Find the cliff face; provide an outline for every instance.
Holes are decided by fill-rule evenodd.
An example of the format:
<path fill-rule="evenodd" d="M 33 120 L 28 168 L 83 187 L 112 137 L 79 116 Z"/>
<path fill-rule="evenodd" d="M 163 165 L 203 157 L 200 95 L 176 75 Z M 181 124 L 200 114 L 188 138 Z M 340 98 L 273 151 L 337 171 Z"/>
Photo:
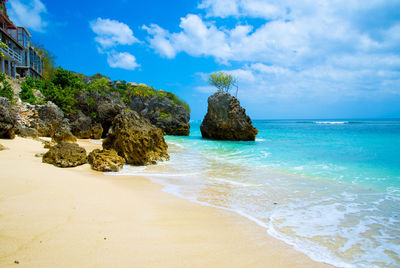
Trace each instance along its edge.
<path fill-rule="evenodd" d="M 190 107 L 171 92 L 157 90 L 144 84 L 138 84 L 133 82 L 117 81 L 112 81 L 108 78 L 99 74 L 89 77 L 63 70 L 58 70 L 57 78 L 50 81 L 28 79 L 22 83 L 24 100 L 30 103 L 17 101 L 20 96 L 14 84 L 11 85 L 14 91 L 14 99 L 16 103 L 11 109 L 17 120 L 17 124 L 13 124 L 12 132 L 22 136 L 52 136 L 56 127 L 66 120 L 70 125 L 71 132 L 78 138 L 98 138 L 106 136 L 115 117 L 125 110 L 129 109 L 135 111 L 143 117 L 148 119 L 153 125 L 159 128 L 167 135 L 189 135 L 190 127 L 189 123 L 190 115 Z M 46 92 L 40 98 L 28 95 L 34 92 Z M 3 110 L 11 110 L 7 105 Z M 65 93 L 72 91 L 70 95 Z"/>
<path fill-rule="evenodd" d="M 165 96 L 159 96 L 157 93 L 155 96 L 151 97 L 136 96 L 130 99 L 129 108 L 137 112 L 144 117 L 150 120 L 152 124 L 162 129 L 166 135 L 171 135 L 188 136 L 190 131 L 190 127 L 189 123 L 190 117 L 190 112 L 186 110 L 183 106 L 173 102 L 174 101 Z"/>
<path fill-rule="evenodd" d="M 200 128 L 202 135 L 205 138 L 219 140 L 249 141 L 254 141 L 257 134 L 258 130 L 252 126 L 252 120 L 245 114 L 245 109 L 241 107 L 237 98 L 225 92 L 217 92 L 208 98 L 208 110 L 206 115 L 204 118 Z"/>

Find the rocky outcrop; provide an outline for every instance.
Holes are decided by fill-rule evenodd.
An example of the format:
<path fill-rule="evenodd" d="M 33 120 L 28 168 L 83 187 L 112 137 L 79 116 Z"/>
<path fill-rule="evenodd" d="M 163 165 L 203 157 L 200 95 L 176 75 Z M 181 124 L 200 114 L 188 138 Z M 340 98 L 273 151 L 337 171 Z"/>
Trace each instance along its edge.
<path fill-rule="evenodd" d="M 62 122 L 64 117 L 64 113 L 62 111 L 58 106 L 51 102 L 47 102 L 47 104 L 45 105 L 38 105 L 37 108 L 38 117 L 37 119 L 36 128 L 38 132 L 39 136 L 49 137 L 53 136 L 54 133 L 56 129 L 60 126 Z"/>
<path fill-rule="evenodd" d="M 95 123 L 90 117 L 85 115 L 82 111 L 77 111 L 79 112 L 75 115 L 73 117 L 71 125 L 71 131 L 73 135 L 80 139 L 101 139 L 103 133 L 103 129 L 100 123 Z"/>
<path fill-rule="evenodd" d="M 37 129 L 33 128 L 23 127 L 19 126 L 16 134 L 22 137 L 31 137 L 35 138 L 39 136 Z"/>
<path fill-rule="evenodd" d="M 12 108 L 13 112 L 16 116 L 16 118 L 18 126 L 18 135 L 22 135 L 19 132 L 28 132 L 30 131 L 25 131 L 22 129 L 35 129 L 36 127 L 36 123 L 38 116 L 37 110 L 35 105 L 32 105 L 28 103 L 18 101 Z"/>
<path fill-rule="evenodd" d="M 77 141 L 76 137 L 71 133 L 71 130 L 69 125 L 67 121 L 64 121 L 56 128 L 53 135 L 52 136 L 52 141 L 56 142 L 57 143 L 67 142 L 68 143 L 73 143 Z"/>
<path fill-rule="evenodd" d="M 80 110 L 87 116 L 91 117 L 93 123 L 100 123 L 103 129 L 102 135 L 104 138 L 112 124 L 113 119 L 119 114 L 126 108 L 125 104 L 123 102 L 119 101 L 117 96 L 107 95 L 102 95 L 98 93 L 92 93 L 86 92 L 77 97 L 78 102 L 76 106 Z M 98 126 L 96 126 L 98 131 Z"/>
<path fill-rule="evenodd" d="M 0 145 L 0 151 L 6 150 L 7 148 L 1 144 Z"/>
<path fill-rule="evenodd" d="M 49 151 L 44 154 L 42 160 L 45 163 L 53 164 L 53 165 L 64 168 L 69 167 L 74 167 L 85 164 L 87 161 L 87 157 L 86 150 L 75 143 L 62 143 L 52 146 Z"/>
<path fill-rule="evenodd" d="M 114 149 L 119 155 L 125 159 L 127 164 L 140 165 L 154 164 L 160 160 L 168 160 L 170 156 L 166 153 L 168 147 L 164 139 L 162 130 L 152 125 L 149 120 L 142 117 L 137 113 L 133 111 L 123 111 L 120 115 L 116 116 L 110 129 L 103 143 L 103 149 Z"/>
<path fill-rule="evenodd" d="M 153 97 L 149 96 L 145 97 L 139 96 L 132 97 L 130 100 L 129 107 L 137 112 L 142 116 L 150 120 L 152 124 L 162 129 L 166 135 L 173 135 L 188 136 L 190 132 L 190 127 L 189 123 L 190 117 L 190 111 L 181 105 L 175 103 L 171 100 L 173 95 L 169 92 L 159 91 Z M 167 95 L 172 95 L 170 100 Z"/>
<path fill-rule="evenodd" d="M 115 150 L 103 150 L 95 149 L 95 150 L 88 154 L 88 161 L 91 165 L 92 169 L 103 172 L 110 172 L 108 171 L 116 172 L 120 171 L 125 163 L 125 159 L 120 156 L 119 156 Z"/>
<path fill-rule="evenodd" d="M 0 138 L 9 139 L 14 139 L 15 137 L 16 128 L 17 124 L 16 119 L 14 115 L 11 110 L 11 104 L 9 100 L 5 98 L 1 97 L 0 98 Z"/>
<path fill-rule="evenodd" d="M 200 128 L 203 138 L 219 140 L 249 141 L 254 141 L 257 134 L 258 130 L 252 126 L 252 122 L 245 112 L 245 109 L 241 107 L 237 98 L 225 92 L 217 92 L 208 98 L 208 110 L 206 115 L 204 118 Z"/>

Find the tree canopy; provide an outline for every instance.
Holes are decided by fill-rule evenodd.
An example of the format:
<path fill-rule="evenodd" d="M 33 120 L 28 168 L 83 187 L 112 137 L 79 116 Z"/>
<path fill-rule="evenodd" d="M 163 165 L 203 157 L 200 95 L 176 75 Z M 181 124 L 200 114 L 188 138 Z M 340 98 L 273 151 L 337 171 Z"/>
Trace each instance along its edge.
<path fill-rule="evenodd" d="M 236 85 L 237 79 L 231 75 L 227 73 L 223 72 L 213 72 L 215 73 L 211 73 L 208 82 L 209 84 L 216 87 L 218 91 L 225 92 L 230 92 L 228 91 L 232 88 L 231 87 Z"/>

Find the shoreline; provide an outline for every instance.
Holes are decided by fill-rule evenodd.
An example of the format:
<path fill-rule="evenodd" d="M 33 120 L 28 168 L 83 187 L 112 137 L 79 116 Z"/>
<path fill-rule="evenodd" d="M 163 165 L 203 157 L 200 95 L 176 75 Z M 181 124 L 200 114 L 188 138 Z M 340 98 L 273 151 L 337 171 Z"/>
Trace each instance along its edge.
<path fill-rule="evenodd" d="M 143 177 L 135 176 L 110 176 L 91 170 L 88 164 L 75 168 L 63 169 L 42 163 L 40 159 L 33 155 L 47 151 L 40 142 L 18 137 L 14 140 L 0 140 L 0 143 L 10 149 L 0 152 L 0 243 L 0 266 L 11 266 L 17 260 L 21 266 L 62 267 L 80 266 L 117 267 L 145 266 L 150 267 L 202 267 L 206 266 L 231 267 L 332 267 L 326 264 L 312 261 L 309 257 L 281 241 L 270 236 L 265 229 L 248 219 L 233 212 L 194 203 L 163 191 L 163 186 Z M 79 144 L 89 151 L 102 146 L 86 140 L 79 140 Z"/>

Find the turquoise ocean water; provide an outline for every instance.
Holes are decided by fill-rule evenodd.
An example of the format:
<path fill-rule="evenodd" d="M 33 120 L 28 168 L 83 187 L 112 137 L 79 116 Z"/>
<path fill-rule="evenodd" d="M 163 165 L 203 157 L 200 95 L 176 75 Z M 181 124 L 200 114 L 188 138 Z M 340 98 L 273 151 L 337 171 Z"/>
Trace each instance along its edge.
<path fill-rule="evenodd" d="M 187 137 L 165 137 L 168 143 L 171 160 L 154 166 L 142 167 L 126 166 L 119 174 L 143 175 L 166 186 L 165 190 L 181 197 L 197 202 L 234 211 L 254 221 L 265 228 L 269 234 L 288 243 L 317 261 L 322 261 L 341 267 L 400 267 L 400 120 L 258 120 L 253 123 L 260 130 L 255 142 L 210 141 L 202 139 L 199 128 L 201 121 L 191 122 L 191 135 Z"/>

